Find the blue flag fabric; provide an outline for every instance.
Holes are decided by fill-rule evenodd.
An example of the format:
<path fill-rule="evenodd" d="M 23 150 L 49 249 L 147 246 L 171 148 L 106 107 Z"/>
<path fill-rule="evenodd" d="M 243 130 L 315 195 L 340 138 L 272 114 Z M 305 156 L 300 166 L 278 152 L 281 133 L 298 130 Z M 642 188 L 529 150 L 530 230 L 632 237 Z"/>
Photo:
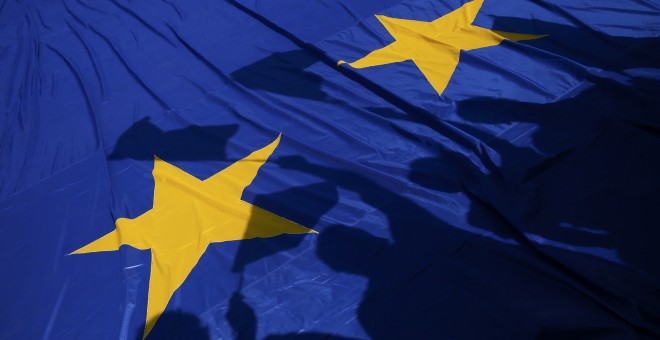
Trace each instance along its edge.
<path fill-rule="evenodd" d="M 428 0 L 343 1 L 339 0 L 102 2 L 68 0 L 60 1 L 4 1 L 0 7 L 2 114 L 0 122 L 0 297 L 0 339 L 130 339 L 153 338 L 218 339 L 303 339 L 646 338 L 660 337 L 660 137 L 660 5 L 647 1 L 558 0 L 551 2 Z M 161 160 L 202 182 L 237 164 L 263 163 L 239 196 L 246 203 L 316 232 L 258 236 L 256 213 L 244 217 L 247 228 L 243 236 L 212 241 L 171 295 L 157 317 L 148 319 L 148 307 L 157 304 L 155 275 L 172 276 L 168 265 L 183 257 L 189 243 L 179 244 L 180 254 L 156 267 L 159 243 L 148 238 L 129 244 L 120 223 L 151 211 L 165 215 L 155 227 L 172 222 L 186 232 L 203 217 L 201 206 L 194 205 L 199 217 L 181 219 L 158 207 L 157 192 L 166 185 L 156 168 Z M 455 66 L 428 53 L 449 53 L 451 35 L 438 28 L 455 16 L 451 33 L 473 34 L 480 48 L 457 47 Z M 114 250 L 75 253 L 116 229 L 120 231 Z M 268 159 L 248 160 L 247 156 L 271 143 L 282 134 Z M 441 91 L 434 84 L 438 71 L 448 81 Z M 165 197 L 179 204 L 182 196 Z"/>

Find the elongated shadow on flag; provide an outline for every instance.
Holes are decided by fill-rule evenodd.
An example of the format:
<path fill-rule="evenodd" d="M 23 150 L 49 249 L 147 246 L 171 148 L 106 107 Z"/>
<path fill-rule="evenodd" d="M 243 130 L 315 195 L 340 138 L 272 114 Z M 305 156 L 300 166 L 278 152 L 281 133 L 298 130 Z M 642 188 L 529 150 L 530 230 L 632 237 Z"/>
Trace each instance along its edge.
<path fill-rule="evenodd" d="M 508 100 L 476 99 L 458 103 L 458 113 L 467 120 L 478 124 L 526 123 L 533 132 L 529 146 L 499 137 L 487 140 L 488 148 L 501 157 L 499 165 L 493 166 L 484 161 L 472 170 L 481 167 L 482 173 L 472 178 L 486 178 L 478 186 L 492 187 L 499 182 L 505 192 L 516 186 L 525 192 L 533 192 L 543 202 L 530 202 L 537 216 L 546 216 L 542 222 L 553 235 L 544 235 L 550 239 L 564 240 L 575 246 L 615 248 L 626 265 L 660 274 L 660 266 L 639 250 L 645 245 L 654 248 L 648 241 L 648 236 L 660 237 L 660 230 L 651 225 L 658 217 L 655 207 L 655 194 L 660 187 L 655 175 L 660 169 L 660 148 L 658 136 L 660 121 L 655 113 L 660 109 L 660 101 L 636 93 L 629 87 L 612 82 L 593 79 L 594 85 L 576 97 L 552 103 L 542 104 L 520 103 Z M 503 181 L 513 184 L 505 189 Z M 491 196 L 488 200 L 503 202 Z M 470 131 L 470 127 L 464 125 L 464 131 Z M 550 183 L 555 183 L 555 188 L 550 187 Z"/>
<path fill-rule="evenodd" d="M 231 326 L 233 330 L 233 338 L 237 340 L 252 340 L 256 339 L 257 318 L 253 309 L 246 303 L 243 295 L 237 290 L 231 297 L 229 302 L 228 311 L 225 316 L 226 320 Z"/>
<path fill-rule="evenodd" d="M 510 17 L 496 17 L 493 23 L 493 30 L 523 32 L 533 34 L 543 34 L 548 36 L 541 39 L 526 41 L 525 44 L 567 59 L 585 66 L 611 71 L 621 71 L 634 68 L 660 68 L 660 42 L 657 37 L 642 38 L 621 36 L 611 36 L 597 31 L 587 26 L 572 26 L 536 20 Z"/>
<path fill-rule="evenodd" d="M 503 101 L 488 100 L 464 102 L 458 106 L 462 116 L 473 121 L 485 124 L 496 119 L 504 121 L 512 115 L 525 116 L 524 122 L 535 125 L 537 129 L 532 138 L 533 147 L 524 147 L 507 140 L 495 138 L 488 143 L 490 149 L 501 157 L 501 165 L 489 166 L 487 162 L 462 170 L 472 171 L 472 180 L 467 182 L 474 194 L 482 197 L 516 221 L 535 219 L 535 224 L 519 224 L 523 232 L 531 232 L 548 240 L 559 241 L 567 249 L 582 247 L 584 252 L 646 272 L 660 275 L 660 266 L 651 254 L 656 248 L 653 244 L 660 234 L 654 223 L 659 218 L 655 204 L 660 186 L 656 178 L 660 165 L 660 140 L 657 133 L 660 122 L 648 109 L 657 111 L 660 107 L 659 103 L 635 101 L 642 106 L 631 108 L 608 98 L 625 99 L 625 87 L 618 93 L 609 93 L 600 87 L 589 90 L 570 100 L 552 104 L 534 105 Z M 508 202 L 497 195 L 516 199 Z M 529 217 L 522 214 L 521 208 L 528 213 Z M 481 173 L 474 172 L 481 167 Z M 638 99 L 634 96 L 627 99 Z"/>
<path fill-rule="evenodd" d="M 207 126 L 192 125 L 182 128 L 171 130 L 165 130 L 152 122 L 148 118 L 144 118 L 134 124 L 120 136 L 113 150 L 108 156 L 109 160 L 122 159 L 152 160 L 157 156 L 170 161 L 222 161 L 226 160 L 225 147 L 228 141 L 238 130 L 238 124 Z"/>
<path fill-rule="evenodd" d="M 154 328 L 150 333 L 146 340 L 153 339 L 176 340 L 186 339 L 189 340 L 210 340 L 209 330 L 198 317 L 192 314 L 181 311 L 172 311 L 161 314 Z M 135 336 L 134 340 L 142 340 L 144 325 L 142 325 Z"/>
<path fill-rule="evenodd" d="M 284 52 L 276 52 L 269 56 L 244 67 L 231 73 L 231 78 L 249 89 L 266 91 L 291 97 L 304 98 L 314 100 L 324 100 L 327 96 L 321 88 L 322 78 L 318 75 L 304 70 L 320 60 L 311 53 L 304 50 L 293 50 Z"/>
<path fill-rule="evenodd" d="M 572 282 L 593 294 L 595 302 L 610 310 L 640 335 L 657 336 L 660 331 L 652 322 L 660 314 L 657 291 L 660 286 L 656 260 L 658 252 L 654 244 L 660 234 L 651 221 L 658 220 L 658 213 L 652 207 L 658 187 L 657 181 L 651 185 L 656 188 L 646 191 L 654 173 L 659 172 L 660 143 L 645 135 L 632 144 L 625 140 L 640 133 L 629 127 L 611 126 L 591 144 L 566 155 L 560 154 L 550 159 L 547 167 L 536 174 L 536 178 L 526 183 L 510 180 L 506 169 L 521 172 L 510 165 L 499 167 L 470 163 L 466 156 L 447 149 L 440 158 L 419 159 L 411 165 L 411 180 L 434 190 L 443 190 L 443 186 L 419 173 L 428 171 L 428 166 L 454 157 L 455 172 L 461 175 L 466 194 L 477 204 L 471 204 L 468 218 L 469 224 L 485 229 L 494 222 L 485 212 L 498 215 L 508 230 L 492 230 L 500 237 L 509 234 L 520 244 L 536 250 L 529 252 L 560 271 Z M 547 327 L 542 337 L 554 338 L 569 336 L 608 336 L 621 332 L 614 329 L 575 330 Z M 497 148 L 505 158 L 502 162 L 521 162 L 517 157 L 525 158 L 532 152 L 525 148 L 517 148 L 509 146 Z M 644 152 L 631 151 L 654 143 L 652 161 L 645 160 Z M 638 171 L 653 162 L 652 170 Z M 641 175 L 638 181 L 631 180 L 631 174 Z M 616 149 L 631 148 L 630 153 Z"/>
<path fill-rule="evenodd" d="M 272 212 L 307 228 L 313 228 L 321 217 L 335 205 L 338 199 L 338 195 L 334 187 L 329 182 L 322 182 L 301 187 L 297 187 L 290 189 L 266 195 L 258 195 L 252 200 L 252 204 L 262 209 Z M 287 234 L 272 238 L 258 238 L 241 241 L 232 268 L 232 272 L 242 273 L 247 265 L 274 254 L 292 249 L 298 246 L 306 235 L 290 235 Z M 251 219 L 246 234 L 251 234 L 250 229 L 255 228 L 264 221 Z M 305 207 L 291 211 L 292 207 Z"/>
<path fill-rule="evenodd" d="M 245 300 L 240 291 L 243 287 L 245 278 L 246 267 L 253 263 L 280 252 L 287 252 L 299 246 L 307 234 L 294 235 L 284 234 L 276 237 L 248 239 L 241 241 L 232 266 L 232 271 L 239 274 L 241 278 L 239 285 L 229 301 L 229 306 L 225 318 L 231 327 L 235 339 L 251 340 L 256 338 L 257 320 L 254 311 Z M 250 199 L 255 206 L 278 215 L 308 228 L 314 227 L 320 218 L 334 206 L 339 198 L 337 192 L 331 184 L 326 182 L 322 182 L 305 186 L 290 189 L 266 195 L 258 195 Z M 251 217 L 245 235 L 253 234 L 250 229 L 263 227 L 264 221 Z M 305 208 L 291 211 L 290 206 Z"/>

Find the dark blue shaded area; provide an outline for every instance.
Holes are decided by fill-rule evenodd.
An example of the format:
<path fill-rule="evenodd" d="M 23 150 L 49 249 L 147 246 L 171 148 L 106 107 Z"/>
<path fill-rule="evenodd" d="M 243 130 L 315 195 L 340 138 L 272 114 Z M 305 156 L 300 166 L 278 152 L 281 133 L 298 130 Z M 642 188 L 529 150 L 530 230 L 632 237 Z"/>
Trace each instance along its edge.
<path fill-rule="evenodd" d="M 238 291 L 230 298 L 229 309 L 226 315 L 227 320 L 234 330 L 234 339 L 247 340 L 256 339 L 256 334 L 257 318 L 254 312 L 248 304 L 244 300 L 244 298 Z"/>
<path fill-rule="evenodd" d="M 591 286 L 586 281 L 570 279 L 565 283 L 573 288 L 558 290 L 556 284 L 530 272 L 519 271 L 518 266 L 505 259 L 511 256 L 524 260 L 527 265 L 552 277 L 565 274 L 566 268 L 550 258 L 539 254 L 529 242 L 511 229 L 507 221 L 488 206 L 475 205 L 472 212 L 489 232 L 518 241 L 518 245 L 504 245 L 487 237 L 476 238 L 472 235 L 458 231 L 404 196 L 394 193 L 372 181 L 348 171 L 320 166 L 295 157 L 278 160 L 281 166 L 318 175 L 340 188 L 357 192 L 363 199 L 386 216 L 392 237 L 391 241 L 371 234 L 358 228 L 335 225 L 325 228 L 319 237 L 317 249 L 318 257 L 334 270 L 368 277 L 369 284 L 358 309 L 358 319 L 371 338 L 384 339 L 406 337 L 486 337 L 496 329 L 498 336 L 549 336 L 553 334 L 594 334 L 622 335 L 627 333 L 631 325 L 614 311 L 600 308 L 600 302 L 594 297 L 589 298 L 582 293 Z M 237 320 L 236 314 L 254 315 L 244 303 L 235 306 L 232 302 L 228 315 Z M 251 334 L 254 325 L 242 323 L 231 323 L 236 331 Z M 280 335 L 275 338 L 316 338 L 324 335 L 303 333 L 299 335 Z M 540 300 L 532 298 L 538 290 L 554 294 Z M 419 173 L 413 168 L 414 178 L 422 178 L 429 169 L 421 166 Z M 482 307 L 484 303 L 499 311 L 498 315 L 488 314 Z M 449 181 L 459 179 L 456 174 L 438 175 Z M 479 265 L 492 252 L 499 255 L 488 260 L 488 266 Z M 567 301 L 580 308 L 570 311 L 563 307 Z M 479 321 L 479 327 L 469 327 L 475 317 Z M 584 310 L 590 310 L 590 317 L 585 318 Z M 429 164 L 426 159 L 417 165 Z M 480 284 L 480 278 L 489 278 Z M 599 326 L 604 321 L 606 328 Z M 540 315 L 533 311 L 544 311 Z M 645 330 L 639 329 L 641 336 Z"/>
<path fill-rule="evenodd" d="M 189 126 L 169 131 L 164 131 L 145 117 L 131 126 L 125 133 L 120 136 L 114 149 L 109 155 L 108 159 L 123 159 L 127 158 L 139 160 L 151 160 L 156 156 L 169 161 L 185 160 L 190 161 L 226 161 L 225 146 L 227 140 L 233 136 L 238 129 L 238 125 L 234 124 L 221 126 Z"/>
<path fill-rule="evenodd" d="M 304 98 L 315 100 L 322 100 L 327 97 L 321 88 L 321 84 L 323 80 L 319 75 L 305 71 L 305 68 L 319 61 L 317 57 L 312 53 L 301 50 L 293 50 L 295 51 L 277 52 L 252 64 L 233 72 L 231 75 L 233 79 L 245 87 L 256 90 L 261 90 L 269 92 L 288 96 Z"/>
<path fill-rule="evenodd" d="M 533 20 L 510 17 L 496 17 L 493 21 L 492 29 L 502 31 L 516 32 L 546 35 L 546 38 L 531 40 L 527 44 L 553 54 L 570 60 L 583 66 L 611 71 L 619 71 L 634 68 L 660 68 L 660 62 L 657 57 L 660 52 L 660 39 L 656 37 L 641 37 L 613 36 L 596 30 L 576 20 L 571 25 L 548 22 L 541 20 Z"/>
<path fill-rule="evenodd" d="M 160 315 L 158 321 L 146 339 L 156 339 L 179 340 L 187 339 L 194 340 L 211 340 L 208 329 L 196 315 L 180 311 L 166 312 Z M 136 340 L 142 340 L 143 336 L 142 331 L 139 331 L 134 338 Z"/>

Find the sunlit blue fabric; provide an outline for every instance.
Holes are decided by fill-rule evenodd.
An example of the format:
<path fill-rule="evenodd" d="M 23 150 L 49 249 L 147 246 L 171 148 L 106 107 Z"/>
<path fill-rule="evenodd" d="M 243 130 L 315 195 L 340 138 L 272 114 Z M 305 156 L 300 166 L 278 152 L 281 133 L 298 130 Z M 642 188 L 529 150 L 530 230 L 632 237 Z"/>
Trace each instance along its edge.
<path fill-rule="evenodd" d="M 336 65 L 338 60 L 355 60 L 394 41 L 374 15 L 431 22 L 464 4 L 463 0 L 403 0 L 361 1 L 336 0 L 106 1 L 5 1 L 0 4 L 0 181 L 0 339 L 140 339 L 144 328 L 151 254 L 125 246 L 118 252 L 66 255 L 111 231 L 117 218 L 134 218 L 152 208 L 154 154 L 203 180 L 283 135 L 278 148 L 243 195 L 244 200 L 320 233 L 212 244 L 175 295 L 149 338 L 220 339 L 372 338 L 394 339 L 660 338 L 660 83 L 660 5 L 651 1 L 579 0 L 534 1 L 486 0 L 473 24 L 489 29 L 547 35 L 540 39 L 502 44 L 464 53 L 445 91 L 439 96 L 411 61 L 362 69 Z"/>

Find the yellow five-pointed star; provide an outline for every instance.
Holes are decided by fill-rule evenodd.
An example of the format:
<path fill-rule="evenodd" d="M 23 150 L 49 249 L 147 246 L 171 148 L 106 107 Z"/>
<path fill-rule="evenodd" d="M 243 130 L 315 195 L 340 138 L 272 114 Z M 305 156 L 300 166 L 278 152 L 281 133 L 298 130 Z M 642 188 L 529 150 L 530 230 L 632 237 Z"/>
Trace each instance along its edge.
<path fill-rule="evenodd" d="M 141 250 L 151 249 L 151 271 L 149 285 L 147 311 L 144 338 L 150 332 L 175 290 L 181 285 L 205 251 L 209 243 L 291 234 L 316 233 L 311 230 L 241 200 L 243 189 L 252 182 L 260 168 L 276 148 L 280 140 L 280 136 L 272 143 L 203 181 L 156 157 L 153 172 L 155 183 L 153 208 L 135 219 L 120 218 L 116 222 L 116 230 L 77 250 L 73 254 L 118 250 L 121 245 L 128 245 Z"/>
<path fill-rule="evenodd" d="M 456 10 L 431 22 L 427 22 L 394 18 L 378 15 L 376 17 L 394 38 L 395 42 L 383 48 L 373 51 L 363 58 L 348 64 L 355 68 L 363 68 L 382 65 L 410 60 L 414 62 L 439 95 L 444 91 L 459 61 L 460 50 L 470 51 L 474 49 L 499 45 L 505 38 L 516 41 L 540 38 L 543 35 L 533 35 L 494 31 L 471 25 L 483 3 L 483 0 L 475 0 L 465 4 Z M 341 59 L 337 65 L 346 63 Z"/>

